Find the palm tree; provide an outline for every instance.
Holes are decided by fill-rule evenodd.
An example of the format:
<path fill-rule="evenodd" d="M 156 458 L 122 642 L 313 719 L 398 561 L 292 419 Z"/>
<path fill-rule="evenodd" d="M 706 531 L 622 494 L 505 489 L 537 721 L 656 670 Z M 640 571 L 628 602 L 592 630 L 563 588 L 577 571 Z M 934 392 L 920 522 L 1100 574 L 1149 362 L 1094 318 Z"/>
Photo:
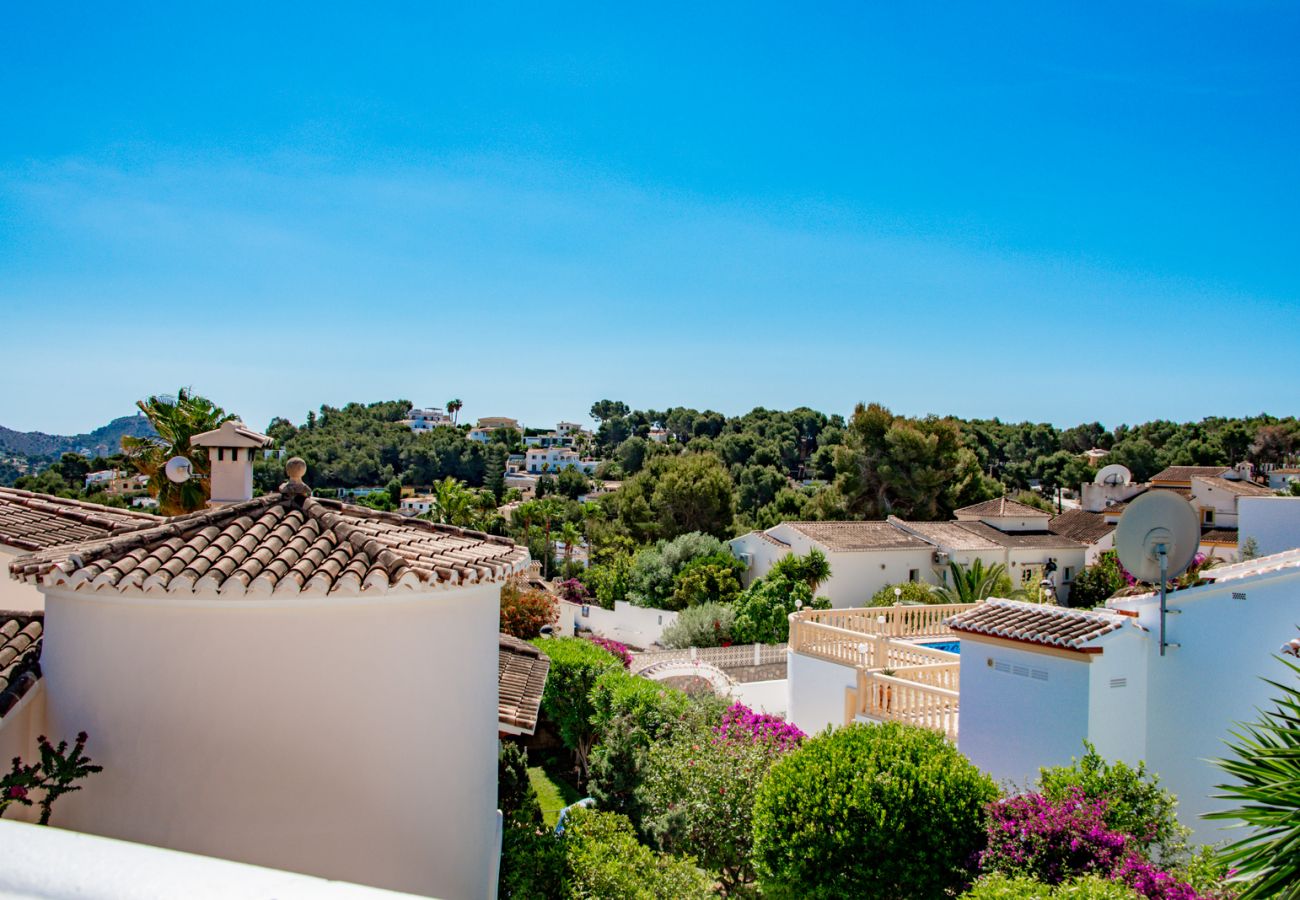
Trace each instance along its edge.
<path fill-rule="evenodd" d="M 935 588 L 935 593 L 944 603 L 979 603 L 995 595 L 1005 595 L 1006 599 L 1021 598 L 1026 593 L 1022 590 L 1013 590 L 1004 565 L 999 563 L 986 568 L 982 560 L 976 558 L 968 567 L 954 561 L 949 563 L 952 583 Z"/>
<path fill-rule="evenodd" d="M 430 515 L 436 522 L 463 527 L 469 524 L 473 517 L 474 496 L 455 478 L 449 476 L 434 485 L 433 503 L 430 510 Z"/>
<path fill-rule="evenodd" d="M 174 515 L 201 509 L 210 497 L 210 464 L 206 448 L 191 445 L 190 441 L 193 436 L 218 428 L 225 421 L 236 418 L 208 400 L 182 387 L 174 398 L 155 395 L 136 404 L 158 434 L 152 437 L 123 436 L 121 444 L 128 461 L 140 473 L 148 476 L 147 490 L 158 500 L 160 514 Z M 174 456 L 185 456 L 190 460 L 193 477 L 181 484 L 174 483 L 163 473 L 166 462 Z"/>
<path fill-rule="evenodd" d="M 552 547 L 552 529 L 553 519 L 562 514 L 563 506 L 553 498 L 546 498 L 535 502 L 538 514 L 543 518 L 544 536 L 544 558 L 543 563 L 544 567 L 543 578 L 550 578 L 552 573 L 547 571 L 550 567 L 553 554 Z"/>
<path fill-rule="evenodd" d="M 559 531 L 560 540 L 565 543 L 564 560 L 564 576 L 569 577 L 570 565 L 574 548 L 582 539 L 582 532 L 578 525 L 571 522 L 564 522 Z"/>
<path fill-rule="evenodd" d="M 453 417 L 453 425 L 456 425 L 458 420 L 458 414 L 463 406 L 463 404 L 461 400 L 457 398 L 450 401 L 446 404 L 447 413 Z"/>

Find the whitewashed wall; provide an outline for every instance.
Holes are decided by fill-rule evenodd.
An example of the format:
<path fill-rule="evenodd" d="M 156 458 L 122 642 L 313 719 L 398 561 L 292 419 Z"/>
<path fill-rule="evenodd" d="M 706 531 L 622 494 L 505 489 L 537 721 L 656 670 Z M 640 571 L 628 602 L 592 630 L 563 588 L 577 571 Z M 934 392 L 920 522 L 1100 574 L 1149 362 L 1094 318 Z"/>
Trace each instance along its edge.
<path fill-rule="evenodd" d="M 828 726 L 837 727 L 844 725 L 846 688 L 857 688 L 857 676 L 854 668 L 795 653 L 789 653 L 787 676 L 788 697 L 786 707 L 786 719 L 808 734 L 816 734 Z"/>
<path fill-rule="evenodd" d="M 1254 537 L 1258 545 L 1260 555 L 1267 555 L 1300 547 L 1300 497 L 1242 497 L 1239 501 L 1239 549 L 1248 537 Z"/>
<path fill-rule="evenodd" d="M 37 737 L 47 733 L 46 711 L 46 697 L 44 681 L 38 681 L 0 721 L 0 763 L 7 772 L 11 759 L 21 757 L 25 763 L 30 764 L 39 761 Z M 39 816 L 38 808 L 13 805 L 6 811 L 5 818 L 26 822 L 35 822 Z M 53 807 L 52 824 L 62 825 L 61 811 L 63 799 Z M 70 733 L 57 733 L 49 734 L 56 744 L 61 740 L 74 740 L 77 730 Z M 94 746 L 88 746 L 87 753 L 94 757 Z"/>
<path fill-rule="evenodd" d="M 28 552 L 6 545 L 0 544 L 0 610 L 29 611 L 44 609 L 44 597 L 36 587 L 15 580 L 9 577 L 9 565 L 18 556 Z"/>
<path fill-rule="evenodd" d="M 644 649 L 659 641 L 664 629 L 676 621 L 677 612 L 648 607 L 640 607 L 624 601 L 617 601 L 614 610 L 607 610 L 595 604 L 583 605 L 560 602 L 560 634 L 573 635 L 575 623 L 580 629 L 589 629 L 596 635 L 616 640 L 638 649 Z"/>
<path fill-rule="evenodd" d="M 1089 723 L 1089 656 L 1082 654 L 1056 655 L 1015 646 L 1009 642 L 983 640 L 972 634 L 962 634 L 960 710 L 958 746 L 975 764 L 1001 782 L 1024 785 L 1034 778 L 1041 766 L 1067 764 L 1071 758 L 1082 754 Z"/>
<path fill-rule="evenodd" d="M 1300 573 L 1290 570 L 1266 579 L 1228 582 L 1170 594 L 1169 608 L 1179 611 L 1168 617 L 1168 639 L 1181 645 L 1158 655 L 1158 599 L 1149 599 L 1121 604 L 1138 609 L 1141 622 L 1154 636 L 1148 643 L 1147 762 L 1179 798 L 1179 816 L 1201 842 L 1224 840 L 1228 835 L 1216 824 L 1200 820 L 1200 814 L 1225 805 L 1211 798 L 1224 775 L 1209 760 L 1224 755 L 1229 732 L 1237 722 L 1256 718 L 1256 708 L 1270 708 L 1273 691 L 1263 679 L 1285 680 L 1290 674 L 1274 657 L 1283 642 L 1300 635 Z"/>
<path fill-rule="evenodd" d="M 787 713 L 788 697 L 788 679 L 736 683 L 730 690 L 731 697 L 756 711 L 784 717 Z"/>
<path fill-rule="evenodd" d="M 156 599 L 50 590 L 47 595 L 44 664 L 49 726 L 55 735 L 89 731 L 93 756 L 106 767 L 81 792 L 62 799 L 59 811 L 64 827 L 260 865 L 446 898 L 490 897 L 496 822 L 498 584 L 368 600 L 325 599 L 188 601 L 165 596 Z"/>

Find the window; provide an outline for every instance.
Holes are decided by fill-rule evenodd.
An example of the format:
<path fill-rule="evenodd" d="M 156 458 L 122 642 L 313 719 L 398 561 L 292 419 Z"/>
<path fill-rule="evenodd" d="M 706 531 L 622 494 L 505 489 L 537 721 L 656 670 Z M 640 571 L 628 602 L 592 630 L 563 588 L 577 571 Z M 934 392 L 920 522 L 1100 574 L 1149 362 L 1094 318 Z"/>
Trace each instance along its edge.
<path fill-rule="evenodd" d="M 1202 522 L 1206 525 L 1214 525 L 1214 509 L 1210 508 L 1206 508 L 1202 510 Z"/>
<path fill-rule="evenodd" d="M 909 582 L 918 582 L 920 579 L 920 573 L 919 569 L 909 569 Z"/>
<path fill-rule="evenodd" d="M 1065 567 L 1063 570 L 1063 578 L 1064 582 L 1068 583 L 1072 581 L 1073 577 L 1073 567 Z"/>

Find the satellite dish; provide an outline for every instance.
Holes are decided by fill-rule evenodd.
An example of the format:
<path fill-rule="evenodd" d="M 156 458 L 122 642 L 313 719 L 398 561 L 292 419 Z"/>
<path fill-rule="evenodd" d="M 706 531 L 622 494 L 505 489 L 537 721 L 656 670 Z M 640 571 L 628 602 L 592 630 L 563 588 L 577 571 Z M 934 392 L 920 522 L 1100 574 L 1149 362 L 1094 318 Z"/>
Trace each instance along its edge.
<path fill-rule="evenodd" d="M 1098 471 L 1094 479 L 1094 483 L 1106 485 L 1126 485 L 1131 483 L 1132 477 L 1131 471 L 1121 464 L 1114 463 L 1105 466 Z"/>
<path fill-rule="evenodd" d="M 192 467 L 190 461 L 181 455 L 168 460 L 164 468 L 164 473 L 169 480 L 178 484 L 184 483 L 192 477 Z"/>
<path fill-rule="evenodd" d="M 1125 568 L 1138 580 L 1155 584 L 1162 580 L 1160 548 L 1163 547 L 1165 558 L 1164 581 L 1183 573 L 1199 549 L 1200 527 L 1196 512 L 1189 503 L 1176 493 L 1156 490 L 1145 493 L 1130 503 L 1121 516 L 1115 532 L 1114 544 L 1118 555 Z"/>

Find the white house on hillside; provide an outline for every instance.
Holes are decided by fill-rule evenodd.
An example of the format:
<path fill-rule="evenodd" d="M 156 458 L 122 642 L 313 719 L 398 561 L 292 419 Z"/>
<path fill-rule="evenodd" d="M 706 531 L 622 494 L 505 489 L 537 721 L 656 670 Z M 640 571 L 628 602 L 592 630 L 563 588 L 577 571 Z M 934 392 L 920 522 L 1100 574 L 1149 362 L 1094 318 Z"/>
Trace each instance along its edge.
<path fill-rule="evenodd" d="M 453 419 L 443 409 L 435 408 L 413 408 L 408 411 L 407 418 L 401 422 L 409 427 L 411 431 L 418 434 L 431 432 L 434 428 L 453 425 Z"/>
<path fill-rule="evenodd" d="M 562 447 L 528 448 L 525 455 L 525 466 L 528 473 L 536 475 L 548 472 L 558 472 L 568 468 L 576 468 L 584 472 L 589 473 L 595 470 L 596 464 L 592 459 L 584 461 L 576 451 Z"/>
<path fill-rule="evenodd" d="M 1169 594 L 1165 654 L 1161 656 L 1159 595 L 1112 599 L 1104 610 L 1079 611 L 994 600 L 948 620 L 960 637 L 960 749 L 994 777 L 1024 784 L 1042 767 L 1063 764 L 1081 754 L 1085 737 L 1107 758 L 1146 763 L 1178 797 L 1180 819 L 1205 843 L 1228 837 L 1199 815 L 1223 805 L 1211 798 L 1224 776 L 1209 760 L 1222 756 L 1233 723 L 1255 718 L 1257 709 L 1270 707 L 1271 688 L 1262 679 L 1289 677 L 1275 657 L 1283 643 L 1295 637 L 1300 617 L 1300 549 L 1205 571 L 1209 583 Z"/>
<path fill-rule="evenodd" d="M 1047 578 L 1061 600 L 1068 599 L 1069 582 L 1084 564 L 1086 545 L 1070 537 L 1049 531 L 1050 514 L 1004 498 L 958 510 L 956 522 L 910 522 L 892 516 L 885 521 L 785 522 L 761 532 L 751 532 L 730 541 L 732 552 L 746 564 L 745 584 L 765 575 L 776 561 L 789 554 L 804 555 L 815 547 L 827 556 L 832 575 L 819 590 L 836 608 L 864 606 L 880 588 L 908 580 L 938 585 L 947 583 L 950 561 L 969 566 L 978 558 L 987 566 L 1002 564 L 1016 587 L 1033 588 Z"/>
<path fill-rule="evenodd" d="M 30 741 L 38 731 L 59 739 L 87 730 L 90 753 L 105 770 L 59 804 L 59 822 L 65 828 L 336 879 L 442 897 L 487 898 L 494 894 L 500 828 L 496 805 L 500 581 L 528 566 L 527 551 L 504 539 L 311 497 L 301 460 L 289 460 L 290 479 L 278 491 L 12 560 L 10 575 L 44 594 L 43 636 L 35 682 L 0 722 L 0 748 Z"/>

